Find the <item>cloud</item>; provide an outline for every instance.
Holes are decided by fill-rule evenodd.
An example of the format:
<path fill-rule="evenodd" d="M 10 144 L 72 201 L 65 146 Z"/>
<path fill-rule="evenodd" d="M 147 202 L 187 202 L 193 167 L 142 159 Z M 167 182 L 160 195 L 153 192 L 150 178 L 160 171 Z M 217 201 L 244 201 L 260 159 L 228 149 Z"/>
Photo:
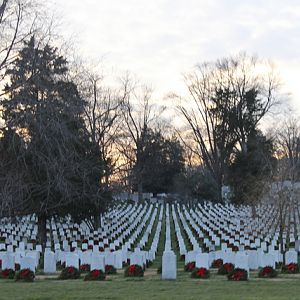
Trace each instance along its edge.
<path fill-rule="evenodd" d="M 300 74 L 299 68 L 300 30 L 300 4 L 298 0 L 247 0 L 243 1 L 237 0 L 157 0 L 153 1 L 145 0 L 115 0 L 111 1 L 97 0 L 65 0 L 55 3 L 69 26 L 69 30 L 77 33 L 81 50 L 84 55 L 96 58 L 105 56 L 107 63 L 113 65 L 120 70 L 129 70 L 141 77 L 141 79 L 154 86 L 158 93 L 162 96 L 172 90 L 176 92 L 182 91 L 184 87 L 181 74 L 189 70 L 197 63 L 229 55 L 244 50 L 250 53 L 257 53 L 260 57 L 273 59 L 281 68 L 284 81 L 289 82 L 288 86 L 294 96 L 294 103 L 300 107 L 300 99 L 296 98 L 300 95 L 296 81 Z"/>

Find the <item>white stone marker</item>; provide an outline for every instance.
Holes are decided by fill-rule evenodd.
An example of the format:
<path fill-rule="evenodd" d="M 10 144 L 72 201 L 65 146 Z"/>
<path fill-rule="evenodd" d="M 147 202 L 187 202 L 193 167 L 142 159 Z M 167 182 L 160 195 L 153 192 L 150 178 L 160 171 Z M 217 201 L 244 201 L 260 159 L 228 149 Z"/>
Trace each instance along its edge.
<path fill-rule="evenodd" d="M 44 253 L 44 272 L 47 273 L 55 273 L 56 271 L 56 264 L 55 253 L 51 251 L 48 251 Z"/>
<path fill-rule="evenodd" d="M 258 261 L 258 254 L 256 250 L 250 250 L 248 251 L 249 259 L 249 267 L 251 270 L 255 270 L 258 269 L 259 266 Z"/>
<path fill-rule="evenodd" d="M 297 252 L 293 250 L 290 250 L 286 252 L 285 255 L 285 264 L 287 265 L 291 263 L 296 263 L 297 265 L 298 261 Z"/>
<path fill-rule="evenodd" d="M 15 270 L 15 258 L 13 254 L 9 253 L 5 253 L 2 257 L 2 270 L 7 269 L 11 269 Z"/>
<path fill-rule="evenodd" d="M 105 271 L 104 255 L 101 254 L 96 252 L 95 254 L 93 251 L 91 258 L 91 270 L 100 270 Z"/>
<path fill-rule="evenodd" d="M 123 251 L 119 250 L 114 252 L 115 254 L 115 263 L 114 267 L 117 269 L 122 269 L 123 265 L 122 252 Z"/>
<path fill-rule="evenodd" d="M 209 254 L 207 253 L 200 253 L 196 255 L 196 268 L 204 268 L 209 269 Z"/>
<path fill-rule="evenodd" d="M 70 267 L 72 266 L 78 269 L 79 269 L 79 256 L 76 254 L 72 253 L 68 253 L 68 255 L 67 253 L 65 257 L 66 259 L 66 267 Z"/>
<path fill-rule="evenodd" d="M 36 261 L 34 257 L 27 256 L 25 257 L 21 257 L 20 264 L 20 269 L 27 269 L 27 268 L 34 272 L 35 272 Z"/>
<path fill-rule="evenodd" d="M 162 258 L 162 279 L 166 280 L 171 279 L 176 279 L 177 275 L 176 256 L 173 251 L 164 251 Z"/>

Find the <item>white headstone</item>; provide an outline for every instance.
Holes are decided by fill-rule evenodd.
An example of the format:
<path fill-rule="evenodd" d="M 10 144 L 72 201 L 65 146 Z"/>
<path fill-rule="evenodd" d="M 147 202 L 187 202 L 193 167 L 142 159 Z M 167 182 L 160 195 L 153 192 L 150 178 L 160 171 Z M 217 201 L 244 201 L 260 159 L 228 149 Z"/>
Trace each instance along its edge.
<path fill-rule="evenodd" d="M 176 279 L 177 275 L 176 256 L 173 251 L 164 251 L 162 258 L 162 279 Z"/>
<path fill-rule="evenodd" d="M 78 269 L 79 269 L 79 256 L 77 254 L 71 253 L 67 253 L 65 257 L 66 261 L 66 267 L 70 267 L 72 266 Z"/>
<path fill-rule="evenodd" d="M 296 263 L 297 265 L 298 261 L 298 257 L 297 252 L 293 250 L 290 250 L 286 252 L 285 255 L 285 264 L 287 265 L 291 263 Z"/>
<path fill-rule="evenodd" d="M 48 251 L 44 253 L 44 272 L 47 273 L 55 273 L 56 271 L 56 264 L 55 253 L 51 251 Z"/>
<path fill-rule="evenodd" d="M 98 253 L 94 253 L 93 251 L 91 258 L 91 270 L 96 270 L 94 269 L 105 271 L 104 256 L 104 255 Z"/>
<path fill-rule="evenodd" d="M 3 271 L 5 269 L 11 269 L 15 270 L 15 258 L 13 254 L 9 253 L 5 253 L 2 257 L 2 267 Z"/>
<path fill-rule="evenodd" d="M 200 253 L 196 255 L 196 268 L 204 268 L 209 269 L 209 254 L 207 253 Z"/>
<path fill-rule="evenodd" d="M 20 265 L 20 269 L 27 269 L 27 268 L 34 272 L 35 272 L 36 262 L 34 257 L 28 256 L 24 256 L 26 257 L 21 257 Z"/>

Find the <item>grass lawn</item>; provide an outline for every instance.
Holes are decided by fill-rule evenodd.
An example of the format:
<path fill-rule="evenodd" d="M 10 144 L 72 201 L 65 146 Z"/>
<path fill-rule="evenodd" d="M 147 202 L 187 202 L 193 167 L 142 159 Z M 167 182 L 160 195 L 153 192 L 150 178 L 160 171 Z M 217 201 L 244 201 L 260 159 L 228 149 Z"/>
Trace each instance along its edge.
<path fill-rule="evenodd" d="M 39 276 L 34 283 L 27 283 L 15 282 L 12 280 L 0 280 L 0 299 L 20 299 L 24 300 L 33 299 L 37 300 L 60 299 L 68 299 L 72 300 L 79 299 L 170 299 L 174 300 L 179 299 L 199 299 L 203 300 L 210 299 L 214 300 L 218 299 L 231 300 L 265 300 L 272 299 L 277 300 L 281 299 L 292 300 L 300 300 L 300 275 L 280 275 L 275 279 L 257 279 L 255 274 L 251 274 L 251 279 L 247 282 L 228 282 L 225 276 L 220 276 L 212 274 L 211 279 L 205 280 L 198 280 L 189 278 L 189 274 L 182 271 L 178 271 L 178 279 L 175 281 L 162 281 L 159 275 L 156 274 L 155 269 L 148 269 L 143 279 L 130 279 L 124 278 L 122 274 L 108 277 L 106 281 L 100 282 L 86 282 L 81 279 L 75 280 L 62 281 Z"/>

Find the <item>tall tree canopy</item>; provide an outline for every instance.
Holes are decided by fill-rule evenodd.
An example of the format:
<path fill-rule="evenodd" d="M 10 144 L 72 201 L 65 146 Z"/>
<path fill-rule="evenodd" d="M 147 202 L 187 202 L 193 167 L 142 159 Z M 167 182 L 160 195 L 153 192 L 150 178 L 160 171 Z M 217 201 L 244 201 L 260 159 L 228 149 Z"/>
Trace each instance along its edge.
<path fill-rule="evenodd" d="M 275 102 L 276 82 L 274 78 L 270 73 L 260 72 L 259 69 L 261 63 L 252 57 L 243 54 L 239 56 L 227 58 L 213 63 L 206 63 L 198 67 L 195 72 L 185 77 L 186 81 L 192 100 L 184 105 L 179 105 L 179 109 L 186 120 L 193 134 L 197 147 L 194 151 L 197 153 L 214 179 L 218 187 L 219 195 L 221 201 L 221 189 L 223 184 L 226 183 L 226 175 L 228 166 L 237 150 L 247 154 L 248 139 L 252 132 L 256 130 L 261 120 L 266 114 Z"/>
<path fill-rule="evenodd" d="M 12 136 L 17 135 L 23 143 L 16 138 L 9 139 L 19 144 L 22 148 L 6 167 L 8 172 L 15 167 L 16 161 L 23 175 L 21 184 L 16 188 L 23 191 L 19 193 L 21 198 L 15 199 L 12 212 L 16 214 L 36 213 L 39 219 L 41 243 L 45 244 L 45 223 L 47 217 L 55 215 L 64 215 L 70 213 L 74 218 L 83 219 L 89 216 L 95 216 L 105 209 L 106 203 L 105 190 L 101 183 L 104 167 L 99 148 L 92 140 L 83 118 L 84 110 L 86 103 L 79 95 L 75 84 L 67 80 L 67 61 L 59 55 L 57 49 L 52 47 L 48 44 L 41 48 L 37 46 L 33 36 L 25 45 L 13 63 L 13 67 L 7 71 L 11 81 L 5 88 L 8 98 L 3 101 L 3 118 L 5 122 L 4 140 L 8 133 Z"/>
<path fill-rule="evenodd" d="M 140 176 L 143 183 L 143 191 L 146 192 L 160 193 L 165 192 L 172 192 L 174 185 L 174 177 L 184 170 L 184 164 L 183 149 L 179 142 L 175 137 L 171 138 L 164 138 L 159 130 L 154 131 L 147 127 L 142 133 L 142 139 L 144 142 L 140 157 L 139 167 L 137 164 L 133 167 L 132 176 Z M 142 165 L 142 169 L 136 169 L 141 167 Z"/>

